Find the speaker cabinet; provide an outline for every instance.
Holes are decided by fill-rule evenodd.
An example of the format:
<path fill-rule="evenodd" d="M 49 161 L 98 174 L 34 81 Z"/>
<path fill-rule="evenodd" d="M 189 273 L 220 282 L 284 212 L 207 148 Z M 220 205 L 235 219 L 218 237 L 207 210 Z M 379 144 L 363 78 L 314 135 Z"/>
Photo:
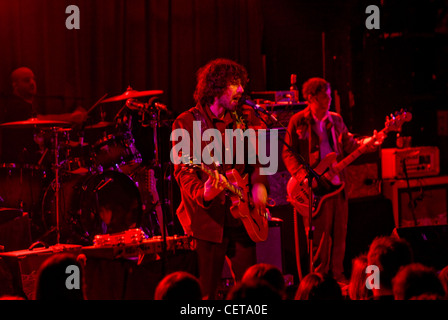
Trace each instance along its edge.
<path fill-rule="evenodd" d="M 283 221 L 274 217 L 269 223 L 269 227 L 268 236 L 267 240 L 256 244 L 256 249 L 257 263 L 265 263 L 270 264 L 277 267 L 283 272 L 283 265 L 282 242 L 281 238 L 282 236 L 281 230 Z M 227 263 L 224 263 L 222 274 L 222 279 L 228 279 L 232 278 L 231 272 L 229 267 Z"/>
<path fill-rule="evenodd" d="M 346 168 L 346 177 L 347 181 L 346 185 L 348 197 L 350 199 L 357 199 L 377 196 L 381 194 L 381 181 L 379 178 L 379 168 L 377 163 L 366 163 L 362 164 L 356 165 L 351 165 Z"/>
<path fill-rule="evenodd" d="M 349 200 L 349 212 L 347 228 L 346 247 L 344 262 L 344 267 L 346 278 L 350 277 L 353 259 L 363 253 L 366 253 L 371 243 L 375 237 L 390 235 L 394 229 L 394 222 L 392 210 L 392 204 L 390 200 L 380 196 L 374 198 Z"/>
<path fill-rule="evenodd" d="M 281 235 L 282 221 L 277 219 L 273 220 L 269 224 L 269 228 L 268 239 L 265 241 L 257 243 L 256 250 L 257 259 L 257 263 L 265 263 L 273 265 L 280 269 L 283 273 L 283 267 L 282 246 Z"/>
<path fill-rule="evenodd" d="M 443 225 L 447 224 L 447 210 L 448 206 L 447 202 L 448 186 L 448 176 L 440 176 L 436 177 L 432 177 L 404 180 L 383 180 L 383 194 L 392 201 L 395 224 L 396 228 L 416 226 L 424 226 Z"/>
<path fill-rule="evenodd" d="M 287 170 L 282 158 L 282 152 L 284 145 L 282 141 L 284 138 L 287 130 L 280 128 L 274 128 L 266 132 L 267 150 L 271 159 L 274 157 L 271 154 L 271 148 L 273 149 L 272 152 L 276 154 L 277 162 L 277 168 L 276 173 L 272 175 L 268 175 L 267 178 L 269 185 L 269 197 L 275 202 L 275 206 L 281 206 L 288 205 L 286 187 L 289 180 L 291 176 Z M 278 138 L 274 145 L 273 140 L 271 137 L 271 130 L 278 130 Z"/>

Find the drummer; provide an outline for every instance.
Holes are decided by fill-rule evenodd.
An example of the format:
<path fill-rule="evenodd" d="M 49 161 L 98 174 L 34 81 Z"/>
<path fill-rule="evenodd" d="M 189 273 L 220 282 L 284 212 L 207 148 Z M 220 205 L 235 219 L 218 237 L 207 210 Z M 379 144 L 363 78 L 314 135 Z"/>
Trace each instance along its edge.
<path fill-rule="evenodd" d="M 84 109 L 80 108 L 71 113 L 45 115 L 41 114 L 36 102 L 36 98 L 37 86 L 35 76 L 32 70 L 26 67 L 21 67 L 14 70 L 11 74 L 12 93 L 1 107 L 0 112 L 0 123 L 23 121 L 33 118 L 40 120 L 62 121 L 77 124 L 86 120 L 87 113 Z M 3 128 L 0 133 L 2 136 L 0 140 L 0 162 L 3 164 L 40 164 L 45 152 L 44 140 L 40 134 L 32 128 L 10 129 Z"/>

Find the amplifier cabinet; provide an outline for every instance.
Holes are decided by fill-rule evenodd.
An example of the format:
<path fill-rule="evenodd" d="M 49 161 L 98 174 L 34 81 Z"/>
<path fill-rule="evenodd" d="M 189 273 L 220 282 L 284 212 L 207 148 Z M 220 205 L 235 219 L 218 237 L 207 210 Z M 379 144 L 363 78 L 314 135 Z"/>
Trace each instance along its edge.
<path fill-rule="evenodd" d="M 447 198 L 448 192 L 448 176 L 438 176 L 436 177 L 431 177 L 411 179 L 407 180 L 403 179 L 389 179 L 383 180 L 383 195 L 392 201 L 393 210 L 395 225 L 398 229 L 400 227 L 423 226 L 443 225 L 447 224 L 447 214 L 448 202 Z"/>
<path fill-rule="evenodd" d="M 388 148 L 382 149 L 382 153 L 381 157 L 382 161 L 382 179 L 406 179 L 406 174 L 408 178 L 435 176 L 439 175 L 440 171 L 440 152 L 437 147 L 427 146 L 422 147 L 416 147 L 400 149 L 394 148 Z"/>

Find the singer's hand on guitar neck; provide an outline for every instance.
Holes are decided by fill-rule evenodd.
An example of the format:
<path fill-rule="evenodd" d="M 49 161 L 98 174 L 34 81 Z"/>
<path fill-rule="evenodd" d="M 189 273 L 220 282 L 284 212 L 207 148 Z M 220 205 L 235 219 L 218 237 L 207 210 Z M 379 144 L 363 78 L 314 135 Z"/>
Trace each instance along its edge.
<path fill-rule="evenodd" d="M 223 184 L 226 179 L 223 175 L 218 173 L 219 172 L 215 170 L 214 172 L 215 176 L 213 177 L 209 177 L 205 183 L 204 188 L 204 201 L 208 202 L 212 200 L 224 190 L 224 186 Z"/>

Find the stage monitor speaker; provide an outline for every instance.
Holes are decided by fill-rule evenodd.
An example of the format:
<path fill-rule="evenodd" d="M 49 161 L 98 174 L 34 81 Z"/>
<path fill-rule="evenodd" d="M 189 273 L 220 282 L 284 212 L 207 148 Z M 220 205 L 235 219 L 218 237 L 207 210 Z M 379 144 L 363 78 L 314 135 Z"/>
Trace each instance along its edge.
<path fill-rule="evenodd" d="M 443 225 L 447 224 L 448 192 L 448 176 L 440 176 L 436 177 L 432 177 L 403 180 L 383 180 L 383 192 L 384 196 L 392 200 L 395 225 L 398 228 L 404 227 L 421 226 Z"/>
<path fill-rule="evenodd" d="M 81 246 L 77 245 L 58 245 L 47 248 L 36 248 L 32 250 L 22 250 L 0 253 L 0 258 L 3 262 L 2 265 L 8 270 L 4 275 L 6 279 L 0 279 L 0 286 L 4 286 L 5 284 L 12 283 L 12 291 L 7 294 L 17 296 L 30 300 L 34 300 L 35 285 L 37 278 L 37 274 L 40 267 L 44 261 L 53 255 L 61 253 L 71 253 L 77 256 L 81 251 Z"/>
<path fill-rule="evenodd" d="M 414 262 L 418 262 L 436 269 L 436 270 L 440 270 L 447 266 L 448 266 L 448 225 L 442 225 L 438 226 L 430 226 L 395 228 L 394 234 L 403 239 L 408 241 L 412 248 L 414 256 Z"/>

